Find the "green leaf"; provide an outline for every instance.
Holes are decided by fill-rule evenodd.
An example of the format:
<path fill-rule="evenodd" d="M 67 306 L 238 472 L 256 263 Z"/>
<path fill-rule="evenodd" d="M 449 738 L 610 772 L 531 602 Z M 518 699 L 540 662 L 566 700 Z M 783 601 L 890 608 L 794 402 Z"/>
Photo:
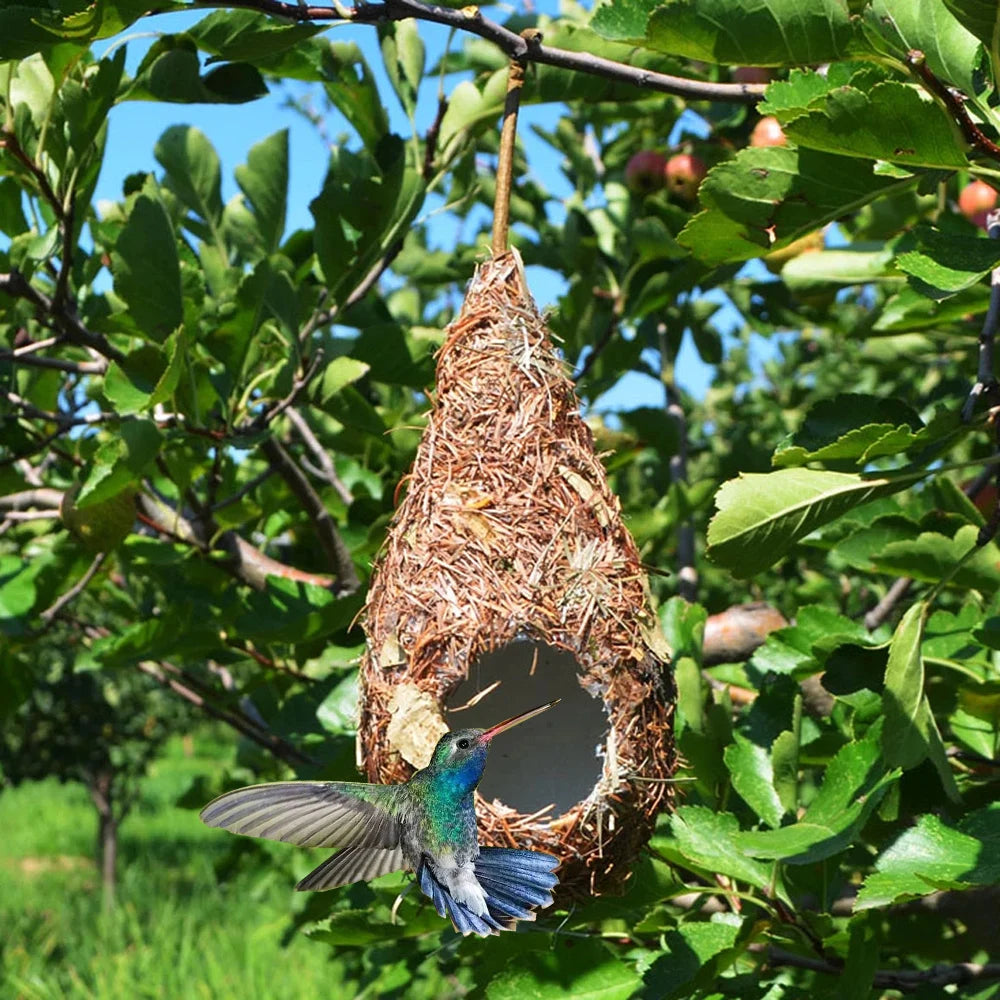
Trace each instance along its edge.
<path fill-rule="evenodd" d="M 125 488 L 139 481 L 158 453 L 162 443 L 162 436 L 154 423 L 145 419 L 123 420 L 116 436 L 104 442 L 94 454 L 91 470 L 79 494 L 77 505 L 82 508 L 116 496 Z"/>
<path fill-rule="evenodd" d="M 331 398 L 366 375 L 370 369 L 368 365 L 353 358 L 344 356 L 333 359 L 324 369 L 322 379 L 317 382 L 314 397 L 321 405 L 325 405 Z"/>
<path fill-rule="evenodd" d="M 118 238 L 112 256 L 115 290 L 128 305 L 130 314 L 136 325 L 157 342 L 162 343 L 183 321 L 180 269 L 176 241 L 168 215 L 160 201 L 143 194 L 138 197 Z"/>
<path fill-rule="evenodd" d="M 236 617 L 234 629 L 242 638 L 257 642 L 299 642 L 304 640 L 321 638 L 350 625 L 362 604 L 360 595 L 338 598 L 327 589 L 313 584 L 289 580 L 279 576 L 268 576 L 266 588 L 243 596 L 243 611 Z"/>
<path fill-rule="evenodd" d="M 423 77 L 425 54 L 424 44 L 414 19 L 380 24 L 378 28 L 384 65 L 391 83 L 405 111 L 412 119 L 416 106 L 419 85 Z"/>
<path fill-rule="evenodd" d="M 782 247 L 870 201 L 898 185 L 909 183 L 875 175 L 869 163 L 814 150 L 791 147 L 748 147 L 740 150 L 734 158 L 713 166 L 699 188 L 699 200 L 704 209 L 692 218 L 678 236 L 678 242 L 690 249 L 698 259 L 710 265 L 753 258 Z"/>
<path fill-rule="evenodd" d="M 370 909 L 339 910 L 324 920 L 316 923 L 307 929 L 306 933 L 309 938 L 332 946 L 347 947 L 370 947 L 391 941 L 406 940 L 441 930 L 441 920 L 429 907 L 422 912 L 417 910 L 396 922 L 381 922 L 373 919 Z"/>
<path fill-rule="evenodd" d="M 343 148 L 335 149 L 322 191 L 309 205 L 316 223 L 313 242 L 329 291 L 336 301 L 341 301 L 397 239 L 402 238 L 423 201 L 424 184 L 419 171 L 407 165 L 405 148 L 398 136 L 387 136 L 376 146 L 374 159 L 366 152 L 355 154 Z"/>
<path fill-rule="evenodd" d="M 573 942 L 571 951 L 568 942 L 554 942 L 552 947 L 520 954 L 511 960 L 506 968 L 489 983 L 485 992 L 486 1000 L 561 1000 L 568 995 L 585 1000 L 627 1000 L 634 995 L 640 981 L 631 965 L 621 961 L 601 942 L 584 940 Z"/>
<path fill-rule="evenodd" d="M 248 10 L 213 11 L 187 31 L 188 36 L 193 39 L 201 50 L 211 53 L 217 59 L 236 61 L 259 62 L 294 48 L 312 36 L 327 29 L 323 24 L 306 23 L 292 24 L 279 22 L 262 13 Z"/>
<path fill-rule="evenodd" d="M 670 827 L 676 848 L 681 856 L 698 867 L 709 872 L 724 874 L 761 889 L 769 887 L 772 880 L 772 867 L 749 858 L 741 845 L 742 836 L 736 817 L 728 813 L 721 813 L 702 806 L 681 806 L 670 818 Z"/>
<path fill-rule="evenodd" d="M 221 192 L 221 170 L 219 158 L 209 139 L 194 126 L 179 125 L 168 128 L 154 146 L 154 155 L 166 172 L 166 186 L 190 209 L 205 222 L 218 223 L 223 211 Z"/>
<path fill-rule="evenodd" d="M 922 472 L 870 478 L 851 474 L 805 469 L 786 469 L 767 474 L 746 474 L 723 484 L 716 496 L 717 511 L 708 528 L 709 556 L 739 577 L 747 577 L 763 570 L 778 560 L 798 541 L 816 528 L 873 499 L 901 491 L 924 476 Z"/>
<path fill-rule="evenodd" d="M 775 789 L 772 762 L 765 748 L 753 743 L 743 735 L 737 733 L 733 744 L 727 747 L 724 756 L 726 765 L 730 772 L 733 788 L 764 822 L 773 828 L 779 827 L 785 811 Z"/>
<path fill-rule="evenodd" d="M 374 150 L 389 131 L 388 117 L 370 69 L 359 47 L 352 43 L 336 43 L 322 42 L 321 75 L 326 95 L 357 131 L 366 148 Z"/>
<path fill-rule="evenodd" d="M 22 191 L 17 182 L 12 178 L 1 178 L 0 183 L 0 231 L 10 238 L 26 231 L 29 227 L 22 208 Z"/>
<path fill-rule="evenodd" d="M 878 571 L 935 583 L 949 577 L 948 585 L 967 590 L 978 590 L 987 594 L 996 593 L 1000 586 L 1000 554 L 994 542 L 977 549 L 976 543 L 979 530 L 976 525 L 964 525 L 956 531 L 952 539 L 939 532 L 922 532 L 915 538 L 888 541 L 880 550 L 872 553 L 872 564 Z"/>
<path fill-rule="evenodd" d="M 666 933 L 662 941 L 663 953 L 649 966 L 643 977 L 646 994 L 664 1000 L 695 995 L 690 989 L 698 980 L 713 982 L 717 971 L 717 963 L 711 961 L 735 946 L 740 928 L 739 921 L 728 914 L 712 921 L 688 923 Z"/>
<path fill-rule="evenodd" d="M 780 803 L 785 812 L 794 812 L 798 805 L 799 756 L 800 742 L 799 725 L 793 729 L 784 731 L 776 738 L 772 747 L 773 784 Z M 797 719 L 801 718 L 801 696 L 797 700 Z"/>
<path fill-rule="evenodd" d="M 1000 7 L 991 0 L 944 0 L 945 4 L 959 22 L 982 42 L 989 50 L 996 44 L 996 40 L 1000 35 Z"/>
<path fill-rule="evenodd" d="M 978 283 L 1000 263 L 1000 248 L 995 240 L 947 234 L 926 226 L 921 226 L 914 231 L 918 241 L 918 249 L 899 254 L 896 265 L 910 277 L 914 287 L 925 296 L 938 300 L 947 298 Z"/>
<path fill-rule="evenodd" d="M 127 96 L 129 100 L 150 99 L 175 103 L 199 103 L 232 104 L 245 103 L 267 95 L 268 90 L 258 69 L 248 63 L 236 62 L 220 65 L 202 75 L 198 54 L 189 47 L 190 43 L 186 37 L 179 41 L 172 36 L 164 36 L 157 45 L 168 50 L 156 53 L 154 47 L 152 59 L 144 60 L 145 70 L 137 75 L 135 83 Z"/>
<path fill-rule="evenodd" d="M 907 768 L 914 767 L 926 757 L 926 738 L 920 726 L 920 709 L 924 699 L 924 666 L 921 648 L 927 606 L 925 602 L 917 602 L 910 607 L 897 626 L 890 646 L 882 699 L 885 716 L 882 738 L 883 751 L 887 765 Z"/>
<path fill-rule="evenodd" d="M 918 415 L 903 401 L 855 393 L 843 393 L 816 403 L 809 411 L 801 427 L 786 446 L 778 447 L 772 462 L 780 468 L 808 462 L 850 459 L 862 464 L 878 457 L 900 453 L 913 445 L 923 424 Z"/>
<path fill-rule="evenodd" d="M 129 353 L 122 363 L 111 362 L 104 377 L 103 393 L 119 414 L 127 416 L 139 413 L 167 400 L 173 393 L 177 386 L 183 365 L 185 350 L 182 333 L 178 331 L 170 336 L 165 345 L 166 350 L 150 344 L 143 345 Z"/>
<path fill-rule="evenodd" d="M 60 92 L 60 99 L 65 116 L 71 144 L 78 159 L 83 159 L 93 151 L 90 147 L 94 144 L 117 97 L 125 66 L 125 48 L 121 47 L 111 59 L 102 59 L 96 67 L 88 67 L 81 79 L 71 77 L 63 82 Z"/>
<path fill-rule="evenodd" d="M 248 153 L 247 164 L 238 166 L 235 171 L 236 180 L 252 206 L 256 223 L 266 254 L 274 253 L 279 247 L 285 227 L 287 191 L 289 171 L 288 154 L 288 129 L 283 129 L 254 145 Z"/>
<path fill-rule="evenodd" d="M 605 38 L 640 41 L 644 39 L 651 48 L 692 59 L 724 64 L 774 66 L 829 62 L 844 55 L 853 36 L 847 4 L 839 0 L 762 0 L 734 5 L 723 0 L 669 0 L 665 4 L 654 0 L 614 0 L 597 8 L 592 21 L 593 28 Z"/>
<path fill-rule="evenodd" d="M 850 921 L 848 953 L 842 974 L 838 978 L 835 1000 L 855 1000 L 870 994 L 878 965 L 880 952 L 878 930 L 872 921 L 863 916 L 856 916 Z"/>
<path fill-rule="evenodd" d="M 955 125 L 937 103 L 930 99 L 924 100 L 916 89 L 902 82 L 884 81 L 864 91 L 850 86 L 837 88 L 814 102 L 809 111 L 784 123 L 784 129 L 789 140 L 804 146 L 837 154 L 902 164 L 907 167 L 963 168 L 967 166 L 966 145 Z"/>
<path fill-rule="evenodd" d="M 865 30 L 877 54 L 889 54 L 903 64 L 910 49 L 925 53 L 929 69 L 937 76 L 967 94 L 974 95 L 978 92 L 979 44 L 975 36 L 966 29 L 948 8 L 947 0 L 875 0 L 863 13 Z"/>
<path fill-rule="evenodd" d="M 899 777 L 899 771 L 888 771 L 881 759 L 877 732 L 871 732 L 863 741 L 850 743 L 841 748 L 824 770 L 823 782 L 816 796 L 799 821 L 777 830 L 741 833 L 736 839 L 736 844 L 753 857 L 780 860 L 793 864 L 808 864 L 831 857 L 841 851 L 855 839 L 888 789 Z"/>
<path fill-rule="evenodd" d="M 36 579 L 47 566 L 49 559 L 37 559 L 25 560 L 13 555 L 0 555 L 0 631 L 9 635 L 20 635 L 26 630 L 26 620 L 37 599 Z"/>
<path fill-rule="evenodd" d="M 904 899 L 922 896 L 943 889 L 959 889 L 980 885 L 993 885 L 1000 882 L 1000 803 L 992 803 L 986 807 L 970 813 L 955 826 L 948 825 L 936 815 L 926 814 L 919 817 L 915 826 L 905 831 L 876 861 L 876 871 L 865 880 L 855 904 L 855 911 L 890 905 Z"/>
<path fill-rule="evenodd" d="M 852 285 L 879 282 L 883 284 L 902 284 L 902 279 L 895 269 L 895 258 L 893 248 L 881 244 L 880 249 L 866 249 L 864 245 L 854 245 L 847 248 L 803 253 L 791 259 L 781 267 L 781 280 L 794 292 L 805 292 L 831 285 Z"/>

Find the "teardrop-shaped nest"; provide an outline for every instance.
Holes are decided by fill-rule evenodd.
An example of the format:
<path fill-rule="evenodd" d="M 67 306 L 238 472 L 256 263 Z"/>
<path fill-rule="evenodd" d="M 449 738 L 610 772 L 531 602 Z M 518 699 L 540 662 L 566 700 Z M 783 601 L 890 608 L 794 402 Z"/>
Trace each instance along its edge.
<path fill-rule="evenodd" d="M 599 753 L 601 774 L 590 794 L 560 815 L 523 814 L 499 802 L 476 802 L 483 844 L 534 847 L 560 856 L 561 901 L 615 890 L 628 878 L 630 865 L 651 834 L 655 815 L 670 806 L 675 758 L 672 730 L 674 691 L 665 645 L 652 611 L 636 545 L 624 525 L 570 381 L 528 291 L 519 255 L 513 250 L 481 266 L 470 284 L 461 314 L 448 329 L 437 362 L 437 390 L 430 417 L 370 589 L 365 614 L 368 649 L 363 659 L 359 754 L 370 781 L 400 782 L 427 763 L 435 742 L 446 729 L 442 708 L 478 657 L 523 637 L 565 650 L 576 658 L 580 686 L 604 703 L 609 726 Z"/>

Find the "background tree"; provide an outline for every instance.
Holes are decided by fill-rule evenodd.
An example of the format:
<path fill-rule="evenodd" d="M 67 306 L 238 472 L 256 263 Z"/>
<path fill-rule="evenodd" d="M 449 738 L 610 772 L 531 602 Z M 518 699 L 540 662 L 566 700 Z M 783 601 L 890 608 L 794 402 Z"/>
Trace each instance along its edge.
<path fill-rule="evenodd" d="M 0 780 L 9 785 L 47 777 L 84 784 L 98 814 L 96 851 L 106 908 L 113 905 L 117 878 L 119 827 L 137 801 L 139 783 L 169 734 L 191 723 L 186 704 L 161 693 L 153 683 L 138 675 L 125 674 L 113 679 L 91 671 L 73 671 L 73 655 L 57 649 L 35 649 L 48 667 L 45 677 L 36 682 L 28 698 L 6 722 L 0 742 Z"/>
<path fill-rule="evenodd" d="M 974 0 L 778 0 L 751 8 L 739 0 L 611 0 L 595 9 L 491 16 L 403 0 L 330 8 L 251 0 L 157 38 L 130 74 L 123 43 L 96 58 L 89 45 L 145 20 L 144 4 L 59 2 L 13 6 L 0 14 L 0 228 L 1 446 L 0 627 L 4 635 L 0 717 L 30 711 L 48 680 L 40 643 L 76 650 L 76 669 L 147 674 L 305 776 L 352 777 L 353 664 L 363 638 L 351 624 L 418 437 L 436 349 L 485 244 L 508 59 L 527 64 L 524 103 L 552 106 L 550 121 L 531 130 L 560 171 L 539 170 L 524 143 L 510 205 L 514 240 L 526 262 L 559 275 L 564 289 L 550 318 L 646 563 L 673 573 L 651 579 L 675 658 L 684 803 L 662 822 L 623 899 L 601 899 L 545 922 L 546 952 L 530 934 L 461 943 L 408 901 L 399 926 L 388 921 L 397 884 L 310 898 L 293 922 L 334 949 L 345 979 L 374 993 L 566 996 L 813 997 L 1000 995 L 996 935 L 976 919 L 996 906 L 1000 700 L 997 521 L 995 337 L 1000 240 L 967 183 L 1000 179 L 998 11 Z M 155 147 L 157 170 L 125 177 L 115 204 L 92 203 L 107 134 L 121 101 L 246 103 L 284 85 L 299 112 L 347 119 L 318 191 L 291 190 L 287 132 L 256 140 L 235 175 L 240 194 L 224 203 L 220 163 L 210 137 L 185 124 L 167 127 Z M 695 397 L 678 387 L 677 359 L 686 341 L 714 371 L 711 388 Z M 322 32 L 329 20 L 377 33 L 386 89 L 356 44 Z M 636 405 L 637 374 L 661 383 L 664 405 Z M 313 227 L 286 232 L 291 199 L 308 199 Z M 440 60 L 426 58 L 431 23 L 453 30 Z M 219 767 L 192 792 L 191 804 L 229 783 Z M 764 599 L 778 610 L 757 618 L 729 608 Z M 740 642 L 704 649 L 708 635 L 739 633 Z M 266 776 L 290 773 L 262 757 L 251 759 Z M 126 536 L 118 514 L 132 502 L 137 517 Z M 454 221 L 458 236 L 443 248 L 441 220 Z"/>

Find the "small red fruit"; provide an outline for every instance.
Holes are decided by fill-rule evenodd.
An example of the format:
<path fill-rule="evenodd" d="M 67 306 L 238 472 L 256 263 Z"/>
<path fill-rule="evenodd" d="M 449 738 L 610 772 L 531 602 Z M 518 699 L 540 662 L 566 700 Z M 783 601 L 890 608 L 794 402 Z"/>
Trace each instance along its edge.
<path fill-rule="evenodd" d="M 759 120 L 750 134 L 749 145 L 757 147 L 783 146 L 787 144 L 787 139 L 779 122 L 774 116 L 766 116 Z"/>
<path fill-rule="evenodd" d="M 959 194 L 958 203 L 959 209 L 966 218 L 976 226 L 985 229 L 988 213 L 997 207 L 998 193 L 991 186 L 980 180 L 976 179 L 964 187 Z"/>
<path fill-rule="evenodd" d="M 672 156 L 667 162 L 665 168 L 665 177 L 667 186 L 670 192 L 684 201 L 692 201 L 696 195 L 699 186 L 707 171 L 705 163 L 697 156 L 682 153 Z"/>
<path fill-rule="evenodd" d="M 741 66 L 731 70 L 731 80 L 736 83 L 753 84 L 766 84 L 770 82 L 771 78 L 771 71 L 763 67 Z"/>
<path fill-rule="evenodd" d="M 664 187 L 665 179 L 664 173 L 667 162 L 666 157 L 661 153 L 650 150 L 643 150 L 633 155 L 628 161 L 625 171 L 625 183 L 629 190 L 635 195 L 645 195 L 653 193 Z"/>

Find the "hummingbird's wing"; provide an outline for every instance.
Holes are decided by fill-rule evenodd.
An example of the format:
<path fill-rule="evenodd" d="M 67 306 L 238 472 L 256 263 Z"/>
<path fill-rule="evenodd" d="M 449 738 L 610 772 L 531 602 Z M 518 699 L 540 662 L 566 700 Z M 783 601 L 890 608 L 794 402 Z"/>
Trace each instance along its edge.
<path fill-rule="evenodd" d="M 296 889 L 302 891 L 319 891 L 333 888 L 359 881 L 365 881 L 409 867 L 406 861 L 401 847 L 389 848 L 371 848 L 352 846 L 338 852 L 310 873 L 297 884 Z"/>
<path fill-rule="evenodd" d="M 347 847 L 389 849 L 382 859 L 382 865 L 394 859 L 400 843 L 401 826 L 397 786 L 344 782 L 288 781 L 251 786 L 226 793 L 209 803 L 201 812 L 201 818 L 210 827 L 222 828 L 238 834 L 286 842 L 308 847 Z M 397 869 L 384 867 L 380 874 Z"/>

